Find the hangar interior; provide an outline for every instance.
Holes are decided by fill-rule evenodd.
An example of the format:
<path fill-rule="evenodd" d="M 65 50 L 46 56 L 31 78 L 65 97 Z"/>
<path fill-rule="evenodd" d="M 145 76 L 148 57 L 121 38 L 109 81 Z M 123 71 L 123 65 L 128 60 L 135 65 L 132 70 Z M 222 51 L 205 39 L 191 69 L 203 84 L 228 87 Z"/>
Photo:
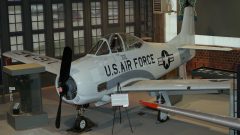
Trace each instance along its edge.
<path fill-rule="evenodd" d="M 187 0 L 81 0 L 0 0 L 0 48 L 1 54 L 8 51 L 21 50 L 27 50 L 42 55 L 61 59 L 64 47 L 67 46 L 73 49 L 73 59 L 77 59 L 86 55 L 102 36 L 115 32 L 126 33 L 136 36 L 145 41 L 154 42 L 167 42 L 177 35 L 180 31 L 181 22 L 177 17 L 181 15 L 179 4 Z M 196 44 L 217 45 L 228 45 L 234 47 L 240 47 L 240 36 L 238 26 L 240 22 L 237 6 L 240 4 L 239 0 L 229 0 L 226 2 L 223 0 L 212 0 L 210 1 L 197 1 L 195 8 L 197 17 L 196 26 Z M 60 130 L 54 128 L 54 122 L 57 110 L 58 97 L 54 85 L 56 76 L 49 73 L 41 73 L 41 80 L 43 104 L 43 110 L 48 113 L 49 120 L 48 124 L 40 128 L 25 130 L 16 130 L 9 126 L 6 120 L 6 113 L 9 109 L 12 103 L 9 98 L 10 94 L 9 89 L 11 82 L 7 75 L 1 72 L 0 119 L 0 134 L 53 134 L 72 134 L 65 130 L 71 128 L 75 114 L 75 108 L 67 104 L 63 104 L 63 126 Z M 227 128 L 175 115 L 167 122 L 163 124 L 156 122 L 155 112 L 142 107 L 138 104 L 138 99 L 155 100 L 146 93 L 138 93 L 132 92 L 130 95 L 130 118 L 132 122 L 134 130 L 134 134 L 156 134 L 160 133 L 165 134 L 208 134 L 210 135 L 229 134 L 229 129 Z M 196 52 L 196 56 L 187 63 L 187 71 L 189 77 L 194 70 L 204 67 L 211 69 L 215 69 L 226 72 L 237 72 L 237 65 L 240 64 L 240 50 L 235 48 L 232 52 L 210 51 L 201 50 Z M 179 107 L 224 115 L 228 115 L 229 111 L 229 94 L 224 92 L 216 95 L 207 94 L 178 97 L 181 101 L 175 105 Z M 99 107 L 92 107 L 95 105 L 90 105 L 87 115 L 96 122 L 98 126 L 83 134 L 110 134 L 112 126 L 112 109 L 110 105 Z M 122 125 L 117 125 L 114 134 L 131 134 L 128 128 L 128 123 L 123 113 L 124 121 Z M 5 60 L 1 56 L 1 68 L 9 63 L 13 64 L 17 64 L 20 62 Z M 178 74 L 178 70 L 174 70 L 162 78 L 176 78 Z M 17 91 L 13 95 L 14 100 L 19 100 L 19 95 Z M 175 133 L 171 127 L 178 129 Z M 171 10 L 177 12 L 168 13 Z M 153 129 L 147 132 L 146 129 Z"/>

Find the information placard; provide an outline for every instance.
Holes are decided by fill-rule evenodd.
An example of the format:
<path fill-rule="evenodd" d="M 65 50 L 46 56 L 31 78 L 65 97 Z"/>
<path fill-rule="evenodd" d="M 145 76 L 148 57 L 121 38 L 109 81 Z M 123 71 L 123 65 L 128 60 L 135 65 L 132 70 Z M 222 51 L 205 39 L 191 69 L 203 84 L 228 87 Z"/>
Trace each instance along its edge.
<path fill-rule="evenodd" d="M 128 94 L 112 94 L 111 96 L 111 100 L 112 106 L 119 106 L 128 107 L 129 105 L 129 99 Z"/>

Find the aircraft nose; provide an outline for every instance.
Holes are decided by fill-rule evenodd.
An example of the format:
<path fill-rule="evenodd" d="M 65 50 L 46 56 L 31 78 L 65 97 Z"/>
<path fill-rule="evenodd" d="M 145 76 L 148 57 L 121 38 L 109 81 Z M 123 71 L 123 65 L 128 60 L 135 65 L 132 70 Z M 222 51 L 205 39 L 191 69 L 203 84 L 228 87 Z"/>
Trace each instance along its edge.
<path fill-rule="evenodd" d="M 76 97 L 77 93 L 77 86 L 73 78 L 70 76 L 68 80 L 66 82 L 66 87 L 64 87 L 68 89 L 66 95 L 65 93 L 63 97 L 67 100 L 72 100 Z"/>

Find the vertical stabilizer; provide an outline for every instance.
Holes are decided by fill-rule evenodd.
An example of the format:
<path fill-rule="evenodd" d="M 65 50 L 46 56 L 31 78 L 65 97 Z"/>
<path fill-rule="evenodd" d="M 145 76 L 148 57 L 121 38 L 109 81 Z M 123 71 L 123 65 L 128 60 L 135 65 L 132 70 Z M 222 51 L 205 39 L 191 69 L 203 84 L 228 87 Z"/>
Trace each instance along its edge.
<path fill-rule="evenodd" d="M 194 11 L 193 7 L 186 7 L 184 11 L 184 14 L 182 24 L 181 30 L 180 34 L 187 35 L 195 35 L 195 31 L 194 16 Z"/>
<path fill-rule="evenodd" d="M 193 7 L 189 6 L 190 7 L 185 7 L 183 19 L 182 23 L 181 32 L 174 38 L 170 41 L 169 40 L 168 44 L 178 46 L 180 46 L 188 44 L 188 45 L 191 44 L 195 44 L 195 32 L 194 15 L 194 11 Z"/>

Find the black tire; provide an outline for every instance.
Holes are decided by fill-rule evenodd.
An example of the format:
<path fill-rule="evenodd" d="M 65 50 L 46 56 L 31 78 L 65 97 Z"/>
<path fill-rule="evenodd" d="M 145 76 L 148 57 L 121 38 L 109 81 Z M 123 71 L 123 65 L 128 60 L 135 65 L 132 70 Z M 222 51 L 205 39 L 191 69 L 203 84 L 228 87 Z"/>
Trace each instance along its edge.
<path fill-rule="evenodd" d="M 169 120 L 169 116 L 166 117 L 166 119 L 161 119 L 160 115 L 161 111 L 158 111 L 157 121 L 158 120 L 160 122 L 165 122 Z"/>
<path fill-rule="evenodd" d="M 87 125 L 88 125 L 87 120 L 85 117 L 81 116 L 80 116 L 76 119 L 75 124 L 75 128 L 81 131 L 84 131 L 86 129 Z"/>

